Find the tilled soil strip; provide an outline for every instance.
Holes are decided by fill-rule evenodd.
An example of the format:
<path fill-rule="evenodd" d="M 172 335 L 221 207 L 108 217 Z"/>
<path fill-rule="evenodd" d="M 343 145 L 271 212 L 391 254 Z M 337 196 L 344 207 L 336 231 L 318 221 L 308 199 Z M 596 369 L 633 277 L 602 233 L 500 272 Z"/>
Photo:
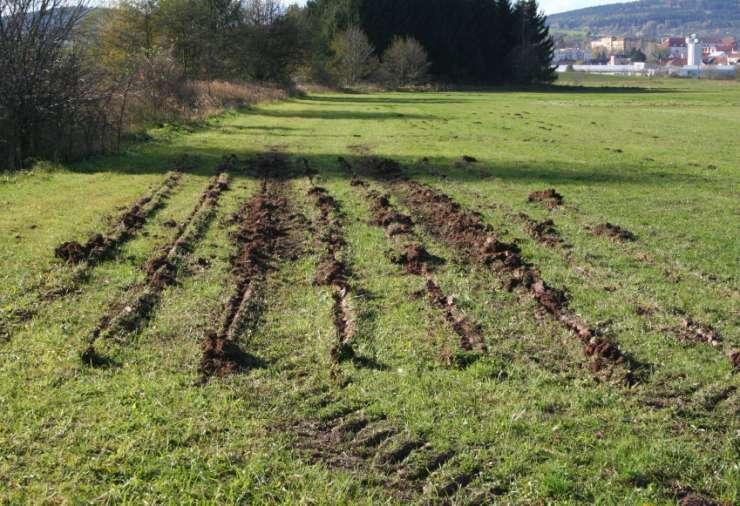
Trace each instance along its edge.
<path fill-rule="evenodd" d="M 33 302 L 27 307 L 13 311 L 10 316 L 16 320 L 27 321 L 37 314 L 41 304 L 66 296 L 76 290 L 94 266 L 102 261 L 113 256 L 116 250 L 133 238 L 151 216 L 162 207 L 174 188 L 179 184 L 183 173 L 179 171 L 171 171 L 164 180 L 147 194 L 136 201 L 118 219 L 110 232 L 105 235 L 98 233 L 92 235 L 84 245 L 74 241 L 62 243 L 54 249 L 56 257 L 76 265 L 71 277 L 61 286 L 49 286 L 42 283 L 38 288 L 40 293 L 37 300 Z M 10 326 L 0 322 L 0 342 L 4 339 L 10 340 Z"/>
<path fill-rule="evenodd" d="M 391 203 L 387 196 L 369 188 L 366 182 L 353 173 L 350 165 L 346 160 L 340 159 L 342 166 L 354 176 L 351 185 L 364 188 L 364 195 L 370 205 L 373 216 L 372 223 L 384 229 L 388 237 L 393 241 L 396 251 L 392 258 L 393 262 L 402 266 L 407 273 L 424 277 L 426 281 L 425 287 L 430 305 L 443 312 L 445 319 L 460 338 L 460 347 L 465 351 L 486 352 L 485 340 L 480 326 L 470 321 L 467 317 L 456 305 L 453 298 L 445 295 L 432 273 L 441 260 L 429 253 L 413 229 L 414 223 L 410 216 L 400 213 Z"/>
<path fill-rule="evenodd" d="M 177 228 L 173 240 L 147 261 L 143 267 L 146 273 L 146 278 L 144 282 L 132 288 L 127 301 L 114 305 L 91 332 L 87 339 L 88 346 L 82 355 L 82 361 L 94 366 L 105 362 L 95 351 L 95 343 L 99 337 L 115 337 L 134 331 L 147 319 L 158 303 L 165 288 L 174 284 L 177 276 L 178 265 L 182 263 L 201 236 L 214 216 L 221 195 L 228 187 L 229 175 L 225 172 L 221 172 L 212 178 L 188 217 Z"/>
<path fill-rule="evenodd" d="M 342 250 L 345 243 L 342 219 L 339 203 L 330 195 L 326 189 L 312 184 L 308 194 L 319 212 L 318 223 L 318 239 L 319 247 L 323 250 L 316 273 L 315 280 L 316 285 L 331 287 L 333 300 L 333 320 L 337 335 L 337 341 L 331 349 L 331 357 L 337 363 L 354 357 L 352 341 L 356 332 L 356 316 L 352 303 L 351 286 L 348 280 L 349 274 L 349 269 L 342 255 Z"/>
<path fill-rule="evenodd" d="M 408 178 L 403 173 L 399 164 L 393 160 L 377 159 L 365 159 L 364 164 L 370 173 L 384 180 L 390 188 L 404 199 L 423 225 L 434 235 L 467 256 L 471 261 L 491 269 L 500 277 L 509 290 L 519 287 L 529 292 L 543 309 L 580 339 L 585 354 L 593 359 L 591 365 L 594 372 L 609 364 L 631 365 L 616 344 L 600 335 L 569 308 L 567 296 L 564 291 L 551 287 L 543 280 L 537 270 L 526 263 L 516 245 L 500 241 L 488 224 L 484 223 L 479 214 L 465 210 L 448 196 L 437 190 Z M 631 381 L 631 373 L 626 378 Z"/>
<path fill-rule="evenodd" d="M 55 256 L 69 263 L 80 264 L 84 262 L 86 266 L 92 266 L 109 257 L 126 242 L 133 238 L 151 216 L 162 207 L 172 191 L 179 183 L 182 177 L 182 172 L 174 171 L 169 173 L 165 180 L 149 193 L 136 201 L 119 217 L 111 231 L 106 234 L 96 233 L 92 235 L 84 245 L 76 241 L 64 242 L 55 248 Z"/>
<path fill-rule="evenodd" d="M 201 381 L 205 382 L 212 376 L 224 376 L 248 369 L 250 362 L 250 356 L 243 351 L 236 340 L 245 329 L 255 327 L 263 310 L 261 303 L 263 288 L 268 274 L 276 269 L 276 263 L 282 259 L 296 259 L 300 253 L 300 241 L 296 238 L 301 228 L 300 215 L 294 212 L 286 196 L 289 186 L 287 182 L 267 176 L 263 181 L 260 192 L 242 205 L 235 218 L 240 227 L 233 237 L 239 248 L 237 255 L 232 259 L 232 272 L 235 279 L 235 288 L 223 312 L 217 329 L 207 331 L 202 346 L 202 356 L 200 365 Z M 270 175 L 283 173 L 283 165 L 287 162 L 275 156 L 260 158 L 256 163 L 258 173 Z"/>
<path fill-rule="evenodd" d="M 717 330 L 710 325 L 696 321 L 691 316 L 681 320 L 679 324 L 663 329 L 676 337 L 679 342 L 686 343 L 705 343 L 719 349 L 725 348 L 722 337 Z M 562 240 L 554 227 L 552 220 L 537 222 L 524 213 L 519 213 L 518 218 L 524 225 L 530 235 L 538 241 L 549 246 L 554 246 L 562 243 Z M 638 239 L 631 231 L 608 222 L 594 226 L 585 226 L 593 235 L 605 237 L 618 242 L 633 242 Z M 551 209 L 557 208 L 563 204 L 563 196 L 552 189 L 531 193 L 529 197 L 529 202 L 545 202 L 547 207 Z M 725 349 L 725 353 L 729 359 L 734 372 L 740 372 L 740 350 L 732 349 Z M 637 313 L 642 316 L 650 316 L 659 307 L 647 308 L 637 305 Z"/>

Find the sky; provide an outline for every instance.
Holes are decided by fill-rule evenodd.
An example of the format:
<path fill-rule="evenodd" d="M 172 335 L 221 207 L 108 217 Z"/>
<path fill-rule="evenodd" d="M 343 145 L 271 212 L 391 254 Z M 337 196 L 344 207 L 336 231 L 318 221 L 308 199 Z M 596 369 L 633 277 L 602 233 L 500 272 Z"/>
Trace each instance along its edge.
<path fill-rule="evenodd" d="M 546 14 L 552 14 L 591 6 L 622 2 L 630 0 L 539 0 L 540 6 Z M 305 3 L 305 0 L 284 0 L 285 3 L 297 3 L 301 4 Z"/>
<path fill-rule="evenodd" d="M 621 1 L 628 1 L 626 0 L 540 0 L 539 2 L 541 7 L 545 12 L 546 14 L 550 14 L 592 6 L 613 3 L 617 3 Z"/>
<path fill-rule="evenodd" d="M 540 7 L 547 14 L 553 14 L 570 10 L 599 5 L 628 1 L 630 0 L 539 0 Z M 108 3 L 114 3 L 110 0 L 88 0 L 89 4 L 104 5 Z M 291 4 L 293 3 L 304 4 L 306 0 L 282 0 L 286 4 Z"/>

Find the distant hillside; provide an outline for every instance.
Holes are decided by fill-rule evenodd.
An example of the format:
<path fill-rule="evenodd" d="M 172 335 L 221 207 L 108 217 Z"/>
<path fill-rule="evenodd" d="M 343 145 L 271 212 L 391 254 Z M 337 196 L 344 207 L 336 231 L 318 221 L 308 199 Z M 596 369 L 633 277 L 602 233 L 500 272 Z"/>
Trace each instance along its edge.
<path fill-rule="evenodd" d="M 666 35 L 680 35 L 696 33 L 702 36 L 715 35 L 731 35 L 740 36 L 740 0 L 641 0 L 632 2 L 612 4 L 576 10 L 549 16 L 550 27 L 554 31 L 569 31 L 590 32 L 594 34 L 648 37 L 658 37 Z"/>

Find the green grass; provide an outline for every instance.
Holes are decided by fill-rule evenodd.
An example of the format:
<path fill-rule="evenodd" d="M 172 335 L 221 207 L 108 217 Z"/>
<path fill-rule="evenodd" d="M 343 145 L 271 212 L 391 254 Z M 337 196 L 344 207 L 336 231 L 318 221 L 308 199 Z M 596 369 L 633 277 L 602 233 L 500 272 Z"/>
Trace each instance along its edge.
<path fill-rule="evenodd" d="M 436 93 L 320 94 L 227 114 L 196 127 L 162 127 L 151 132 L 155 140 L 118 155 L 0 177 L 0 316 L 12 337 L 0 345 L 0 503 L 394 503 L 385 486 L 372 466 L 349 472 L 313 462 L 297 448 L 293 427 L 298 421 L 324 419 L 358 407 L 455 456 L 430 479 L 417 501 L 438 501 L 432 493 L 461 471 L 478 469 L 470 484 L 450 498 L 461 505 L 493 487 L 501 503 L 671 504 L 689 490 L 730 504 L 740 502 L 740 375 L 734 374 L 724 352 L 740 348 L 738 215 L 740 83 L 730 82 L 570 77 L 585 87 Z M 262 324 L 241 339 L 242 347 L 265 364 L 246 373 L 196 387 L 201 339 L 231 292 L 229 218 L 242 202 L 259 190 L 259 181 L 237 173 L 204 237 L 197 244 L 177 286 L 167 289 L 149 324 L 122 342 L 105 343 L 114 366 L 96 369 L 84 366 L 79 357 L 86 336 L 105 310 L 144 277 L 139 266 L 174 233 L 164 222 L 185 218 L 225 153 L 245 158 L 272 149 L 308 159 L 319 180 L 342 205 L 358 326 L 355 350 L 383 367 L 331 363 L 329 351 L 334 341 L 330 290 L 312 285 L 318 254 L 310 248 L 300 260 L 281 264 L 268 280 Z M 418 228 L 429 249 L 448 260 L 437 275 L 441 286 L 484 331 L 489 353 L 464 369 L 444 365 L 439 357 L 456 349 L 457 339 L 439 313 L 411 295 L 423 286 L 421 278 L 405 275 L 384 254 L 392 245 L 380 229 L 369 224 L 367 203 L 341 170 L 336 158 L 366 153 L 398 159 L 412 177 L 432 185 L 483 216 L 505 240 L 517 240 L 525 256 L 552 285 L 568 288 L 573 309 L 601 328 L 642 366 L 638 385 L 596 382 L 575 339 L 550 319 L 537 320 L 532 299 L 502 290 L 494 274 L 478 269 Z M 167 202 L 115 259 L 97 266 L 81 290 L 63 299 L 38 304 L 38 289 L 70 273 L 52 257 L 55 244 L 106 229 L 106 220 L 158 182 L 183 153 L 198 157 L 197 169 L 189 171 Z M 552 218 L 571 248 L 559 251 L 536 244 L 509 215 L 523 211 L 538 219 Z M 723 348 L 677 342 L 670 330 L 685 315 L 715 326 L 725 339 Z M 635 243 L 621 244 L 592 236 L 584 227 L 608 221 L 624 226 L 639 236 Z M 555 186 L 568 205 L 552 212 L 526 202 L 529 192 Z M 308 218 L 316 215 L 306 196 L 308 180 L 295 179 L 290 199 Z M 28 322 L 12 316 L 32 303 L 40 310 Z M 636 304 L 656 307 L 649 317 L 636 315 Z M 463 163 L 462 154 L 476 157 L 478 163 Z M 194 260 L 208 258 L 207 268 Z"/>

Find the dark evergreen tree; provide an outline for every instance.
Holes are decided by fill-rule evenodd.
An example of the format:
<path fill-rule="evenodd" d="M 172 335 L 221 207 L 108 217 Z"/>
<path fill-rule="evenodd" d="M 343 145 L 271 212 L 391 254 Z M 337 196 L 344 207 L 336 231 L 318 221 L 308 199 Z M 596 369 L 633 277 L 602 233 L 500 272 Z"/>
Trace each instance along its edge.
<path fill-rule="evenodd" d="M 518 0 L 513 9 L 514 46 L 509 57 L 513 80 L 521 83 L 544 82 L 552 82 L 555 78 L 554 68 L 552 64 L 554 45 L 552 37 L 550 35 L 546 17 L 540 12 L 537 0 Z"/>

